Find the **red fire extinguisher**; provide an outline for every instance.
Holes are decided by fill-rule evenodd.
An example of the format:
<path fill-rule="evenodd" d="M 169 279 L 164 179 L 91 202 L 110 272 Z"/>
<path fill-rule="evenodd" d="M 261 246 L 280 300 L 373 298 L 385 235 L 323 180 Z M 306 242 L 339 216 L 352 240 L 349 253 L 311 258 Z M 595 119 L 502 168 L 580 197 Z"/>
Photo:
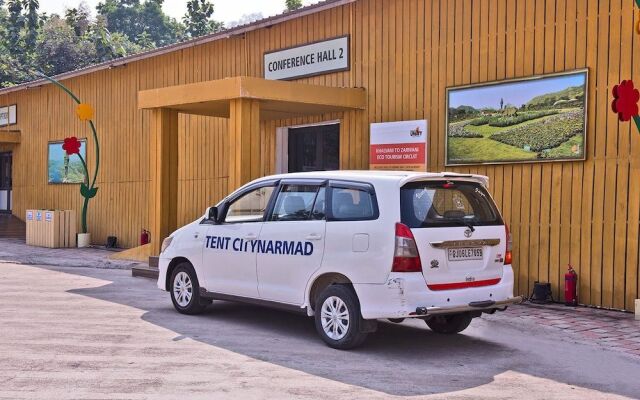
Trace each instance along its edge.
<path fill-rule="evenodd" d="M 577 306 L 578 302 L 577 293 L 577 274 L 571 265 L 569 263 L 567 273 L 565 273 L 565 304 L 568 306 Z"/>
<path fill-rule="evenodd" d="M 145 229 L 143 229 L 140 236 L 140 245 L 144 245 L 150 243 L 150 232 Z"/>

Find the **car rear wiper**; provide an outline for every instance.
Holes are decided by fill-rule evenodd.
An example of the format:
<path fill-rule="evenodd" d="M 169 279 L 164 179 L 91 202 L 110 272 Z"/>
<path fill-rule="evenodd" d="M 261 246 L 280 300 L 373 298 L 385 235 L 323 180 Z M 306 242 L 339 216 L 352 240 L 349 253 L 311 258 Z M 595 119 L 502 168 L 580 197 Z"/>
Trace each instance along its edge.
<path fill-rule="evenodd" d="M 469 221 L 467 221 L 463 219 L 454 219 L 456 220 L 451 220 L 469 228 L 472 231 L 470 232 L 475 232 L 475 228 L 473 224 Z"/>

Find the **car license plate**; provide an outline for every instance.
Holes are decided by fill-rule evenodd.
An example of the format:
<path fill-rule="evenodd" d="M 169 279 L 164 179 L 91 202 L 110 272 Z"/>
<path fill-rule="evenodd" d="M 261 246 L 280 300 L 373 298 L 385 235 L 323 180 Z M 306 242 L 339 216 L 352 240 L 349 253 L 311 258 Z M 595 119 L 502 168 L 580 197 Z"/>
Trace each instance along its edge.
<path fill-rule="evenodd" d="M 448 260 L 451 261 L 482 260 L 483 258 L 483 249 L 480 247 L 473 247 L 469 248 L 448 248 Z"/>

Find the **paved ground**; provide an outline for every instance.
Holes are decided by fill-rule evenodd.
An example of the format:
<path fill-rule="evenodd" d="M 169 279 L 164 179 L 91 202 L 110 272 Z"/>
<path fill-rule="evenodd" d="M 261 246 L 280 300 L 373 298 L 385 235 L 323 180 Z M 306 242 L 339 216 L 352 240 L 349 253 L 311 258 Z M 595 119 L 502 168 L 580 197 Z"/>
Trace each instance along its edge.
<path fill-rule="evenodd" d="M 134 261 L 118 260 L 109 260 L 108 258 L 114 251 L 96 247 L 88 248 L 67 248 L 53 249 L 26 245 L 24 240 L 0 238 L 0 262 L 4 261 L 35 265 L 51 265 L 71 267 L 77 267 L 90 266 L 94 268 L 119 269 L 129 269 L 136 265 L 145 265 Z"/>
<path fill-rule="evenodd" d="M 583 307 L 567 307 L 559 304 L 541 305 L 526 303 L 520 306 L 510 307 L 506 312 L 484 317 L 490 320 L 511 325 L 517 325 L 525 329 L 527 326 L 536 325 L 547 327 L 561 334 L 565 340 L 592 345 L 596 345 L 605 350 L 622 352 L 635 357 L 640 361 L 640 320 L 635 320 L 634 314 L 615 311 Z"/>
<path fill-rule="evenodd" d="M 504 315 L 476 320 L 462 336 L 442 336 L 430 332 L 421 321 L 399 324 L 383 324 L 361 350 L 342 352 L 325 347 L 316 335 L 311 320 L 300 316 L 250 306 L 218 302 L 204 315 L 193 317 L 181 315 L 173 311 L 168 295 L 158 290 L 150 280 L 130 277 L 130 271 L 71 267 L 43 267 L 0 263 L 0 399 L 113 398 L 117 399 L 172 398 L 367 398 L 404 397 L 438 399 L 516 398 L 521 399 L 586 399 L 634 397 L 640 395 L 640 360 L 635 357 L 566 339 L 563 331 L 515 317 L 512 325 Z"/>

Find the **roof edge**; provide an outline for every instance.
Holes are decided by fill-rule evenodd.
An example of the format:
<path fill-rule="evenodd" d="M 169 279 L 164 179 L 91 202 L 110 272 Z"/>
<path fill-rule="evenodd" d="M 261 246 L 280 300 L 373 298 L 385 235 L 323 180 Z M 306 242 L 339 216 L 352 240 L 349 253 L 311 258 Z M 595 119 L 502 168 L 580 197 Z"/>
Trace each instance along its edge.
<path fill-rule="evenodd" d="M 254 21 L 250 23 L 238 26 L 208 35 L 169 45 L 155 49 L 96 64 L 80 69 L 66 72 L 53 77 L 58 80 L 65 80 L 103 70 L 110 69 L 130 63 L 165 54 L 193 47 L 215 41 L 228 38 L 277 24 L 351 3 L 358 1 L 356 0 L 326 0 L 292 11 L 286 12 Z M 0 89 L 0 95 L 4 95 L 9 93 L 31 88 L 45 85 L 51 83 L 44 79 L 37 79 L 6 88 Z"/>

